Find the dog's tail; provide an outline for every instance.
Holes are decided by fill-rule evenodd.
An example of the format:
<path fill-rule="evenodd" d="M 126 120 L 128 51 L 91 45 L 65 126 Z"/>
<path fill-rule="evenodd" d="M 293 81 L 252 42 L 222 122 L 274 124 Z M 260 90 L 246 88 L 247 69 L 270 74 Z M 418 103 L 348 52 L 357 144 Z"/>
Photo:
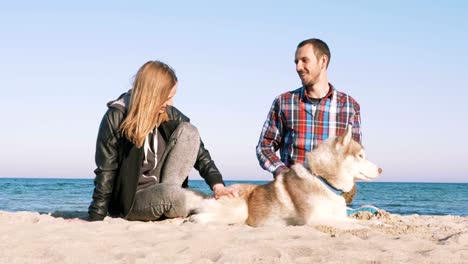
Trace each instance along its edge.
<path fill-rule="evenodd" d="M 186 216 L 187 216 L 198 213 L 200 210 L 204 200 L 209 196 L 205 194 L 199 191 L 198 191 L 191 189 L 184 189 L 185 199 Z"/>
<path fill-rule="evenodd" d="M 245 223 L 248 216 L 248 207 L 245 199 L 241 198 L 227 198 L 223 197 L 217 200 L 213 198 L 204 200 L 198 214 L 192 215 L 190 219 L 191 222 L 206 224 L 206 223 L 229 224 L 240 224 Z"/>

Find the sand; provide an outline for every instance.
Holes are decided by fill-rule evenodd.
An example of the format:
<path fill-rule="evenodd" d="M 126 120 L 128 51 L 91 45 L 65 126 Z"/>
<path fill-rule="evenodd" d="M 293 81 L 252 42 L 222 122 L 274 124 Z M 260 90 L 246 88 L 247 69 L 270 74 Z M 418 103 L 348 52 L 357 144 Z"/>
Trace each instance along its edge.
<path fill-rule="evenodd" d="M 197 263 L 201 264 L 216 263 L 468 263 L 468 217 L 452 216 L 426 216 L 422 215 L 400 216 L 381 211 L 376 214 L 362 213 L 351 227 L 340 227 L 327 225 L 307 226 L 266 227 L 254 228 L 243 225 L 200 225 L 189 222 L 185 219 L 175 219 L 153 222 L 133 222 L 107 217 L 103 222 L 88 222 L 77 219 L 69 219 L 74 215 L 69 213 L 50 215 L 28 212 L 0 212 L 0 263 Z"/>

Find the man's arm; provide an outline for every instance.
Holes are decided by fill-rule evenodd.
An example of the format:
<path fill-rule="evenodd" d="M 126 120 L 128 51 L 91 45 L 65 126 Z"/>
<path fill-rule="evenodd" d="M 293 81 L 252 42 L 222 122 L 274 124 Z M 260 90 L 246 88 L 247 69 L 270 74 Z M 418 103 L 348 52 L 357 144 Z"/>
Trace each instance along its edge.
<path fill-rule="evenodd" d="M 280 115 L 281 114 L 280 105 L 280 99 L 278 96 L 274 101 L 271 108 L 263 127 L 258 144 L 256 148 L 257 157 L 262 168 L 270 172 L 275 176 L 288 169 L 288 168 L 279 158 L 275 153 L 279 148 L 282 141 L 283 134 L 284 130 L 282 119 Z"/>
<path fill-rule="evenodd" d="M 358 103 L 353 99 L 352 100 L 352 104 L 354 109 L 354 113 L 351 117 L 349 121 L 352 126 L 352 138 L 359 143 L 362 144 L 361 122 L 360 111 L 360 107 Z M 356 183 L 355 183 L 352 189 L 348 192 L 344 192 L 340 195 L 345 198 L 346 204 L 351 204 L 357 192 L 357 188 Z"/>
<path fill-rule="evenodd" d="M 352 138 L 359 143 L 362 144 L 361 122 L 360 109 L 360 108 L 359 104 L 355 101 L 353 100 L 354 115 L 350 118 L 350 122 L 352 125 Z"/>

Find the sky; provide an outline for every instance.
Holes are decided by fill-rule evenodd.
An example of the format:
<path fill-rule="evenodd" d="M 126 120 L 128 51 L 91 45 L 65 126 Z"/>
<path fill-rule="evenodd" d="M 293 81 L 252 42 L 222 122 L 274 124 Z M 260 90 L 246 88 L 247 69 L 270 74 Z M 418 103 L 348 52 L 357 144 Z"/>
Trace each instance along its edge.
<path fill-rule="evenodd" d="M 368 158 L 384 169 L 379 181 L 429 182 L 468 182 L 468 94 L 468 4 L 460 1 L 165 1 L 83 1 L 11 1 L 0 4 L 0 80 L 1 98 L 0 177 L 93 178 L 95 142 L 100 121 L 106 110 L 106 103 L 130 88 L 133 77 L 140 66 L 150 60 L 163 60 L 175 69 L 179 79 L 175 105 L 192 119 L 225 180 L 269 180 L 273 177 L 259 166 L 255 152 L 261 129 L 273 100 L 278 95 L 302 86 L 293 65 L 295 48 L 300 41 L 314 37 L 326 41 L 331 51 L 331 60 L 328 70 L 329 81 L 339 90 L 349 94 L 358 101 L 361 107 L 363 142 Z M 190 179 L 201 179 L 195 170 Z"/>

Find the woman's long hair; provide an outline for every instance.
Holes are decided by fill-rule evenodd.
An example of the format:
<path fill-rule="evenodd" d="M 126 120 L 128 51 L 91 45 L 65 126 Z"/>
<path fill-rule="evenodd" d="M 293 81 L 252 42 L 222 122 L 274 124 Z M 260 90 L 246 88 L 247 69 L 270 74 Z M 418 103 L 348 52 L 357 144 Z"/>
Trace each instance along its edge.
<path fill-rule="evenodd" d="M 157 126 L 168 119 L 167 113 L 159 113 L 162 106 L 168 99 L 171 89 L 177 84 L 177 78 L 173 69 L 165 63 L 158 61 L 149 61 L 140 68 L 137 73 L 134 81 L 127 116 L 119 128 L 124 136 L 138 147 L 142 147 L 146 136 Z"/>

